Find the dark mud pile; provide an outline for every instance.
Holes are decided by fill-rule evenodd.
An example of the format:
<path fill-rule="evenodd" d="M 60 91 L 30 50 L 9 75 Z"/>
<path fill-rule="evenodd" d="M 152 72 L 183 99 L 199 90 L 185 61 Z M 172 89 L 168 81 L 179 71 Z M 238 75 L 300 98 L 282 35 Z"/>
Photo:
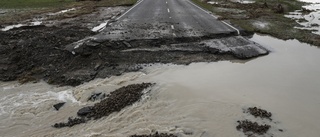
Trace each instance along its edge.
<path fill-rule="evenodd" d="M 262 109 L 255 107 L 251 107 L 247 109 L 247 112 L 256 117 L 265 118 L 272 120 L 271 119 L 272 113 Z"/>
<path fill-rule="evenodd" d="M 54 27 L 37 26 L 35 27 L 24 27 L 6 32 L 0 31 L 0 80 L 5 81 L 18 80 L 23 83 L 24 82 L 36 80 L 43 78 L 47 80 L 54 79 L 53 77 L 62 77 L 66 72 L 66 70 L 70 71 L 77 70 L 77 68 L 82 66 L 70 66 L 75 64 L 71 63 L 75 60 L 75 57 L 67 51 L 63 50 L 65 45 L 79 40 L 89 35 L 94 35 L 91 31 L 85 28 L 77 27 L 62 28 Z M 76 84 L 71 82 L 66 84 L 72 85 Z M 56 84 L 62 84 L 61 80 L 60 83 L 56 82 Z M 92 77 L 87 76 L 87 79 Z"/>
<path fill-rule="evenodd" d="M 164 133 L 160 133 L 160 135 L 157 131 L 155 134 L 145 135 L 132 135 L 129 137 L 178 137 L 176 135 Z"/>
<path fill-rule="evenodd" d="M 277 122 L 273 122 L 272 117 L 271 119 L 272 113 L 260 108 L 254 107 L 250 107 L 243 111 L 243 112 L 251 115 L 255 117 L 256 118 L 257 122 L 254 122 L 250 120 L 244 119 L 246 120 L 239 120 L 237 121 L 238 125 L 237 124 L 236 128 L 238 131 L 242 131 L 246 136 L 250 137 L 263 135 L 264 136 L 270 136 L 272 137 L 273 135 L 272 133 L 268 133 L 268 132 L 271 128 L 271 127 L 275 128 L 272 124 Z M 278 129 L 278 131 L 283 132 L 283 129 Z M 263 123 L 264 124 L 259 124 L 259 123 Z M 258 117 L 261 119 L 257 119 Z"/>
<path fill-rule="evenodd" d="M 254 134 L 262 135 L 266 133 L 269 129 L 271 126 L 266 124 L 262 125 L 260 125 L 256 122 L 252 122 L 247 120 L 243 120 L 241 121 L 237 121 L 239 125 L 235 128 L 237 128 L 237 130 L 242 130 L 242 132 L 244 132 L 247 136 L 248 134 L 248 137 L 253 135 Z"/>
<path fill-rule="evenodd" d="M 194 62 L 209 62 L 230 59 L 235 59 L 239 56 L 233 56 L 232 52 L 226 51 L 224 52 L 218 49 L 202 46 L 198 43 L 180 45 L 176 43 L 196 42 L 211 38 L 207 37 L 169 39 L 145 40 L 132 40 L 128 41 L 122 40 L 114 41 L 108 40 L 104 41 L 94 40 L 84 43 L 79 47 L 70 52 L 69 46 L 84 38 L 95 35 L 89 29 L 79 27 L 69 26 L 51 27 L 40 26 L 34 27 L 24 27 L 4 32 L 0 31 L 0 81 L 6 81 L 19 80 L 21 83 L 43 79 L 50 84 L 65 85 L 75 86 L 98 77 L 103 78 L 121 74 L 125 72 L 137 71 L 145 66 L 140 64 L 164 63 L 187 64 Z M 248 57 L 240 57 L 244 59 Z"/>
<path fill-rule="evenodd" d="M 112 92 L 108 95 L 107 94 L 107 98 L 98 103 L 95 104 L 92 109 L 93 111 L 85 117 L 91 118 L 98 119 L 102 117 L 107 116 L 114 112 L 119 112 L 119 111 L 127 106 L 129 106 L 136 102 L 140 100 L 140 99 L 143 94 L 143 90 L 153 85 L 154 84 L 148 83 L 144 83 L 140 84 L 135 84 L 126 86 L 118 89 Z"/>
<path fill-rule="evenodd" d="M 93 119 L 97 119 L 110 115 L 111 113 L 118 112 L 127 107 L 140 100 L 143 94 L 143 90 L 153 85 L 152 83 L 143 83 L 139 84 L 134 84 L 122 87 L 112 92 L 108 95 L 107 94 L 107 98 L 102 100 L 101 102 L 97 103 L 93 106 L 83 107 L 85 108 L 80 109 L 77 113 L 79 117 L 75 117 L 75 118 L 70 117 L 67 122 L 55 123 L 52 127 L 58 128 L 67 127 L 71 127 L 78 124 L 84 123 L 89 120 L 93 118 Z"/>

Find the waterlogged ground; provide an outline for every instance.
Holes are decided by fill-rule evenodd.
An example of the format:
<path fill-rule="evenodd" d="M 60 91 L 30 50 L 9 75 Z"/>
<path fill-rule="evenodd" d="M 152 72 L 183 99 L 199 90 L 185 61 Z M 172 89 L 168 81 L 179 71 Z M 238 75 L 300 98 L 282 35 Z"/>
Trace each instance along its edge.
<path fill-rule="evenodd" d="M 290 18 L 297 21 L 296 22 L 300 25 L 295 27 L 295 28 L 305 30 L 310 30 L 315 34 L 320 35 L 320 4 L 318 3 L 312 3 L 302 7 L 303 9 L 308 10 L 310 11 L 308 12 L 306 12 L 302 10 L 298 10 L 294 12 L 289 12 L 289 14 L 287 15 L 285 15 L 285 17 Z"/>
<path fill-rule="evenodd" d="M 59 87 L 48 85 L 44 82 L 32 83 L 21 85 L 14 82 L 0 82 L 0 128 L 1 136 L 7 137 L 16 136 L 83 136 L 91 137 L 95 136 L 120 137 L 136 134 L 148 134 L 156 131 L 176 134 L 182 136 L 202 137 L 223 136 L 243 137 L 243 133 L 236 130 L 237 120 L 247 119 L 270 124 L 272 127 L 265 136 L 288 137 L 314 137 L 320 134 L 319 120 L 320 108 L 320 84 L 319 80 L 320 74 L 320 48 L 300 43 L 296 40 L 281 41 L 268 36 L 253 35 L 252 40 L 266 47 L 273 52 L 268 55 L 245 62 L 235 62 L 223 61 L 212 63 L 194 63 L 187 66 L 173 65 L 153 65 L 139 72 L 127 73 L 122 75 L 104 79 L 97 79 L 76 87 Z M 57 122 L 66 121 L 69 116 L 75 116 L 78 109 L 85 106 L 94 104 L 86 101 L 93 91 L 107 93 L 125 85 L 142 82 L 153 82 L 158 83 L 143 98 L 140 102 L 126 108 L 118 113 L 114 113 L 107 117 L 69 128 L 56 129 L 50 126 Z M 257 119 L 252 116 L 243 113 L 243 108 L 257 106 L 265 109 L 273 113 L 273 122 Z M 62 101 L 67 103 L 58 112 L 51 106 Z"/>

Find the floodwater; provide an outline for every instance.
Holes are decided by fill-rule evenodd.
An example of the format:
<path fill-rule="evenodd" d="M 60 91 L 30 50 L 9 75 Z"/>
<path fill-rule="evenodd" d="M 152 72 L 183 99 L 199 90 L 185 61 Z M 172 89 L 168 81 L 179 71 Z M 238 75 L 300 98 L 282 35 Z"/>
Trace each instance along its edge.
<path fill-rule="evenodd" d="M 194 63 L 187 66 L 171 65 L 153 65 L 140 72 L 129 73 L 114 77 L 103 79 L 97 79 L 74 88 L 70 87 L 57 87 L 48 85 L 42 82 L 20 85 L 15 82 L 0 83 L 0 130 L 1 136 L 79 136 L 94 137 L 98 136 L 115 137 L 123 137 L 135 134 L 148 134 L 154 131 L 176 133 L 183 137 L 244 137 L 243 133 L 236 130 L 237 120 L 250 119 L 257 122 L 270 124 L 272 127 L 266 136 L 285 137 L 315 137 L 320 135 L 319 117 L 320 113 L 320 49 L 294 40 L 283 41 L 267 36 L 254 35 L 252 40 L 266 47 L 272 52 L 268 55 L 245 62 L 241 61 L 223 61 L 211 63 Z M 143 97 L 141 101 L 117 113 L 113 113 L 108 117 L 69 128 L 55 129 L 50 126 L 56 122 L 66 121 L 69 116 L 75 116 L 78 108 L 88 105 L 92 105 L 92 102 L 86 102 L 89 95 L 94 92 L 103 92 L 108 93 L 124 85 L 143 82 L 154 82 L 158 84 Z M 257 119 L 247 114 L 243 114 L 243 109 L 254 106 L 260 107 L 273 113 L 273 122 L 266 120 Z M 54 110 L 52 105 L 62 101 L 68 102 L 58 111 Z M 284 132 L 277 130 L 282 128 Z"/>
<path fill-rule="evenodd" d="M 313 11 L 307 14 L 303 14 L 301 9 L 294 12 L 290 12 L 287 16 L 286 14 L 285 17 L 290 18 L 296 20 L 296 21 L 300 26 L 295 27 L 295 28 L 300 29 L 310 30 L 315 34 L 320 35 L 320 4 L 316 4 L 312 3 L 313 4 L 310 4 L 303 6 L 303 8 L 308 10 Z M 299 21 L 299 20 L 303 20 L 304 21 Z"/>

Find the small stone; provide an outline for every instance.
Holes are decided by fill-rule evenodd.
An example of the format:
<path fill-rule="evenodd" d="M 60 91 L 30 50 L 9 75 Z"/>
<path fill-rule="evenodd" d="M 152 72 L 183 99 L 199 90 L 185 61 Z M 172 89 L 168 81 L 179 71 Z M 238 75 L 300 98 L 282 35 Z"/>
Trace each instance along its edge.
<path fill-rule="evenodd" d="M 84 107 L 80 109 L 77 113 L 77 115 L 81 117 L 86 116 L 92 112 L 93 111 L 93 107 L 91 106 L 86 106 L 88 107 Z"/>
<path fill-rule="evenodd" d="M 281 132 L 283 132 L 283 129 L 277 129 Z"/>
<path fill-rule="evenodd" d="M 52 106 L 58 111 L 66 102 L 60 102 L 62 103 L 58 103 Z"/>
<path fill-rule="evenodd" d="M 88 101 L 95 101 L 99 99 L 103 99 L 101 97 L 103 96 L 100 97 L 101 94 L 102 96 L 102 92 L 98 92 L 100 93 L 92 93 L 92 94 L 88 99 Z"/>

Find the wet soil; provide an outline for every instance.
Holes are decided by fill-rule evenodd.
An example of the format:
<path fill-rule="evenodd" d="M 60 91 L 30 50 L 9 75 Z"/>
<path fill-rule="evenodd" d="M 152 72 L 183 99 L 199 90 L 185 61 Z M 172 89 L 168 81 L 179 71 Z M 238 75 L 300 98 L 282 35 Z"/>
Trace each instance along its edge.
<path fill-rule="evenodd" d="M 69 66 L 75 64 L 71 63 L 76 60 L 74 56 L 67 51 L 63 50 L 63 46 L 76 41 L 80 40 L 89 35 L 95 34 L 88 29 L 74 26 L 67 28 L 37 26 L 34 27 L 24 27 L 10 31 L 4 32 L 0 31 L 0 76 L 0 80 L 5 81 L 18 80 L 23 83 L 31 80 L 38 80 L 42 78 L 49 80 L 54 77 L 63 77 L 64 70 L 73 68 L 74 69 L 82 66 Z M 68 82 L 70 83 L 60 84 L 65 85 L 76 85 L 76 81 L 71 82 L 72 80 Z M 92 78 L 92 75 L 87 75 L 82 77 L 83 78 L 88 79 Z"/>
<path fill-rule="evenodd" d="M 202 5 L 211 11 L 220 16 L 218 19 L 225 20 L 230 20 L 230 22 L 242 28 L 248 32 L 254 32 L 263 34 L 267 34 L 278 38 L 286 40 L 291 39 L 298 39 L 299 41 L 308 43 L 316 46 L 320 46 L 320 35 L 313 34 L 311 30 L 301 30 L 294 28 L 300 25 L 295 21 L 284 17 L 285 14 L 289 12 L 293 12 L 296 10 L 301 10 L 305 3 L 298 1 L 285 0 L 281 1 L 272 0 L 266 1 L 257 1 L 254 3 L 240 4 L 242 3 L 223 0 L 213 0 L 219 3 L 213 5 L 202 2 L 198 2 L 201 0 L 192 0 Z"/>
<path fill-rule="evenodd" d="M 267 132 L 270 128 L 271 126 L 266 124 L 262 125 L 260 125 L 256 122 L 252 122 L 247 120 L 240 120 L 242 121 L 237 121 L 238 123 L 237 130 L 242 130 L 242 132 L 246 133 L 244 134 L 248 136 L 249 137 L 255 136 L 253 135 L 255 134 L 262 135 L 266 133 L 267 133 Z"/>
<path fill-rule="evenodd" d="M 156 132 L 155 134 L 145 135 L 133 135 L 129 137 L 178 137 L 176 135 L 164 133 L 160 133 Z"/>
<path fill-rule="evenodd" d="M 140 84 L 134 84 L 122 87 L 108 94 L 106 99 L 104 99 L 98 103 L 97 103 L 93 106 L 89 106 L 82 108 L 78 111 L 78 117 L 73 118 L 71 117 L 68 118 L 68 122 L 67 122 L 56 123 L 52 126 L 56 128 L 71 127 L 78 124 L 84 123 L 89 120 L 92 119 L 97 119 L 108 116 L 112 113 L 120 111 L 126 107 L 131 105 L 136 102 L 139 101 L 144 94 L 143 91 L 147 88 L 153 85 L 152 83 L 142 83 Z"/>
<path fill-rule="evenodd" d="M 86 28 L 74 26 L 62 26 L 58 27 L 48 27 L 44 26 L 24 27 L 3 32 L 0 32 L 0 81 L 7 81 L 18 80 L 22 83 L 32 81 L 36 81 L 42 79 L 51 84 L 76 86 L 82 83 L 98 77 L 103 78 L 121 74 L 125 72 L 137 71 L 145 66 L 142 64 L 163 63 L 188 64 L 194 62 L 209 62 L 221 60 L 242 58 L 241 59 L 251 58 L 257 56 L 242 56 L 243 54 L 236 55 L 228 51 L 224 52 L 219 49 L 212 48 L 205 46 L 201 46 L 201 43 L 185 44 L 213 38 L 209 36 L 203 37 L 196 37 L 173 39 L 165 39 L 133 40 L 127 41 L 123 40 L 113 41 L 109 40 L 105 41 L 93 40 L 86 42 L 79 47 L 71 50 L 67 48 L 69 45 L 83 39 L 97 34 Z M 180 46 L 179 43 L 186 43 Z"/>
<path fill-rule="evenodd" d="M 272 114 L 272 113 L 262 109 L 255 107 L 251 107 L 247 109 L 247 112 L 256 117 L 265 118 L 272 120 L 271 118 Z"/>
<path fill-rule="evenodd" d="M 274 127 L 277 122 L 271 122 L 273 121 L 272 117 L 271 119 L 272 113 L 267 111 L 266 110 L 255 107 L 249 107 L 242 112 L 245 113 L 252 115 L 253 117 L 254 115 L 254 119 L 250 119 L 250 120 L 247 119 L 243 120 L 239 120 L 237 121 L 238 125 L 237 124 L 236 128 L 238 131 L 242 131 L 245 135 L 249 137 L 253 137 L 258 135 L 271 136 L 271 137 L 274 135 L 271 133 L 267 134 L 267 133 L 271 127 L 275 128 Z M 278 129 L 278 131 L 283 132 L 283 130 L 282 129 Z M 267 121 L 263 119 L 268 119 Z M 260 119 L 257 118 L 259 117 Z M 262 123 L 264 124 L 261 124 Z"/>

